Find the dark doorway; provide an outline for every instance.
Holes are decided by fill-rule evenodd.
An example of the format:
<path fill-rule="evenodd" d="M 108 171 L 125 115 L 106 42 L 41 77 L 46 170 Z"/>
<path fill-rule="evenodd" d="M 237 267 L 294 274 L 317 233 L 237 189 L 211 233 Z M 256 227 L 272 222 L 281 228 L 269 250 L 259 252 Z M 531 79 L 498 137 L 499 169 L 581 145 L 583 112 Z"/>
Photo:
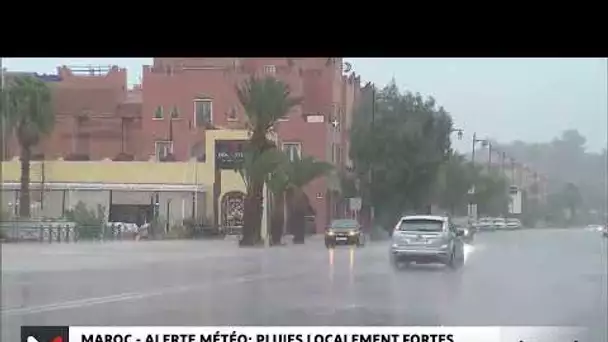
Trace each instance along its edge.
<path fill-rule="evenodd" d="M 140 226 L 152 220 L 153 206 L 149 204 L 145 205 L 119 205 L 111 205 L 110 212 L 110 222 L 115 222 L 134 223 Z"/>

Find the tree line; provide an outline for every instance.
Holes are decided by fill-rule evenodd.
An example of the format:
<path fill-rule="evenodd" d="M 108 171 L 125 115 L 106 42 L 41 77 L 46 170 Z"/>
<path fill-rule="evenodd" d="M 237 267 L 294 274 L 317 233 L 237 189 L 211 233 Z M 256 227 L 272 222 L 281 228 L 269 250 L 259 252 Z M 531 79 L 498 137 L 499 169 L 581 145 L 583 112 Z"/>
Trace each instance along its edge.
<path fill-rule="evenodd" d="M 432 206 L 452 215 L 467 215 L 467 204 L 477 202 L 479 215 L 504 215 L 507 211 L 509 201 L 508 192 L 508 181 L 503 173 L 470 163 L 464 156 L 451 148 L 451 136 L 455 131 L 451 116 L 444 108 L 438 105 L 433 97 L 423 97 L 420 93 L 401 92 L 394 81 L 382 89 L 377 89 L 370 83 L 363 88 L 360 104 L 354 114 L 350 138 L 350 156 L 353 161 L 353 173 L 358 184 L 358 193 L 363 199 L 363 211 L 373 212 L 377 225 L 385 229 L 390 229 L 397 217 L 405 213 L 429 212 Z M 475 190 L 474 195 L 468 193 L 473 186 Z"/>

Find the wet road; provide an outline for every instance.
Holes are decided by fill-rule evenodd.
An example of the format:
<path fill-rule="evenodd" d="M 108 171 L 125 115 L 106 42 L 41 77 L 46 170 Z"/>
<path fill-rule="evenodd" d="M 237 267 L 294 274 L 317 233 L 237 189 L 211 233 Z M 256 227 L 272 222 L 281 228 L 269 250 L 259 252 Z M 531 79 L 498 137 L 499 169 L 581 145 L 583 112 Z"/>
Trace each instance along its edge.
<path fill-rule="evenodd" d="M 592 327 L 602 341 L 608 340 L 607 250 L 608 242 L 599 233 L 581 230 L 526 230 L 479 234 L 468 252 L 465 268 L 456 273 L 432 265 L 396 272 L 388 264 L 388 242 L 372 243 L 361 249 L 340 248 L 328 252 L 319 239 L 309 240 L 306 245 L 261 249 L 238 249 L 233 241 L 185 241 L 60 245 L 3 245 L 2 254 L 2 341 L 17 341 L 19 325 L 55 324 L 88 325 L 579 325 Z"/>

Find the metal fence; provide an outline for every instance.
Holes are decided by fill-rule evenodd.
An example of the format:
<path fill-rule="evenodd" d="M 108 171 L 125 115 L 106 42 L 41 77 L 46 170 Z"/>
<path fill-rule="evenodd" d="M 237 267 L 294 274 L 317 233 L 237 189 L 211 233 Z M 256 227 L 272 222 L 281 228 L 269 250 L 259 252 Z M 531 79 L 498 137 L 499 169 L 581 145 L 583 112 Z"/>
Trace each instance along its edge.
<path fill-rule="evenodd" d="M 58 243 L 67 243 L 76 242 L 82 240 L 100 240 L 104 241 L 115 240 L 133 240 L 139 232 L 135 232 L 117 224 L 109 224 L 89 226 L 79 225 L 73 222 L 56 222 L 34 221 L 0 221 L 0 227 L 1 237 L 8 242 L 35 242 Z"/>
<path fill-rule="evenodd" d="M 41 242 L 55 242 L 59 243 L 64 242 L 73 242 L 79 240 L 78 231 L 74 223 L 70 222 L 54 222 L 32 221 L 1 221 L 0 228 L 2 232 L 2 236 L 5 240 L 13 242 L 21 241 L 25 242 L 28 241 L 32 242 L 36 241 Z"/>

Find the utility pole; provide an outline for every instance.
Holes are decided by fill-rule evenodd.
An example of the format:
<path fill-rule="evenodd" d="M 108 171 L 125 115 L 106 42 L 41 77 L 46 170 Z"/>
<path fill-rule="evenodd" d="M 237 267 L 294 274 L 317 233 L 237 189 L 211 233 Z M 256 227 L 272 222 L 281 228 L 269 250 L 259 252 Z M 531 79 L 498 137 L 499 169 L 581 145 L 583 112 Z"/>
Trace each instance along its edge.
<path fill-rule="evenodd" d="M 475 159 L 475 149 L 477 141 L 476 132 L 473 133 L 472 148 L 472 156 L 471 160 L 474 167 Z"/>
<path fill-rule="evenodd" d="M 511 185 L 515 185 L 516 184 L 515 167 L 515 160 L 514 158 L 510 158 L 511 166 Z"/>
<path fill-rule="evenodd" d="M 44 209 L 44 207 L 45 183 L 46 179 L 45 170 L 45 162 L 43 157 L 43 159 L 41 162 L 41 180 L 40 197 L 41 195 L 40 206 L 42 213 Z"/>
<path fill-rule="evenodd" d="M 370 218 L 372 227 L 369 228 L 373 231 L 374 219 L 375 213 L 373 200 L 374 198 L 373 194 L 374 174 L 374 163 L 372 162 L 370 166 L 370 198 L 371 206 Z M 376 99 L 376 95 L 375 86 L 371 83 L 372 89 L 372 99 L 371 132 L 372 140 L 375 149 L 375 121 Z"/>
<path fill-rule="evenodd" d="M 3 63 L 3 59 L 4 58 L 0 57 L 0 96 L 2 96 L 2 102 L 4 102 L 1 109 L 0 116 L 0 180 L 2 177 L 2 170 L 1 163 L 5 160 L 6 141 L 6 137 L 5 128 L 6 124 L 5 119 L 7 110 L 6 97 L 4 90 L 5 86 L 5 76 Z M 0 193 L 3 193 L 3 183 L 4 182 L 0 181 Z M 3 208 L 2 199 L 3 196 L 0 196 L 0 208 Z"/>
<path fill-rule="evenodd" d="M 488 141 L 488 171 L 491 171 L 492 167 L 492 155 L 493 149 L 492 151 L 492 146 L 491 142 Z"/>

